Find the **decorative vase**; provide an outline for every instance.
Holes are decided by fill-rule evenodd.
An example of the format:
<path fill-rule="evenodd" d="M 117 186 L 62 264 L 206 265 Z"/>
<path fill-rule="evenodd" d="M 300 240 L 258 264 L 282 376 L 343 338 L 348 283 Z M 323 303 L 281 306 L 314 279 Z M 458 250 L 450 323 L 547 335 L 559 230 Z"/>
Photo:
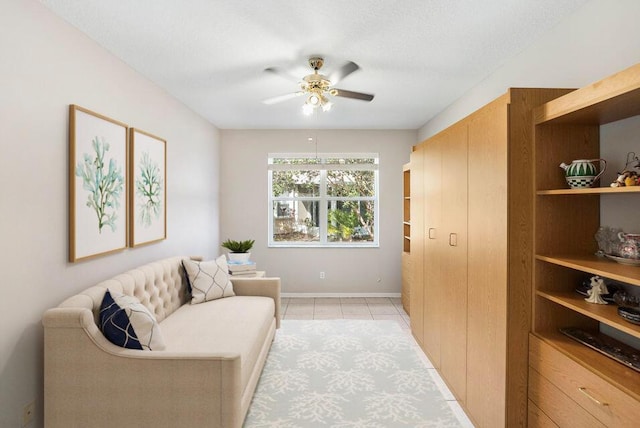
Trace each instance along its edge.
<path fill-rule="evenodd" d="M 251 253 L 250 252 L 242 253 L 237 253 L 229 252 L 231 253 L 227 253 L 227 258 L 228 256 L 229 261 L 237 263 L 245 263 L 249 261 Z"/>
<path fill-rule="evenodd" d="M 559 166 L 565 170 L 565 177 L 568 184 L 571 188 L 588 188 L 593 186 L 595 182 L 606 170 L 606 160 L 602 159 L 582 159 L 580 160 L 574 160 L 568 165 L 562 162 Z M 602 162 L 602 170 L 598 173 L 597 168 L 594 162 Z"/>
<path fill-rule="evenodd" d="M 619 252 L 620 257 L 631 259 L 640 259 L 640 234 L 636 234 L 626 233 L 621 232 L 617 235 L 620 241 Z"/>

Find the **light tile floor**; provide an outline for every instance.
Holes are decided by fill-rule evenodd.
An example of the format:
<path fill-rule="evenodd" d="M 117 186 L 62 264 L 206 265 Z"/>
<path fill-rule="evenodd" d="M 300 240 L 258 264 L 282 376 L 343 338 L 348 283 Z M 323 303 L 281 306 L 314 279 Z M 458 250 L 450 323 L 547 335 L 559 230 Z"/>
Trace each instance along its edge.
<path fill-rule="evenodd" d="M 400 298 L 382 298 L 378 297 L 372 298 L 300 298 L 292 297 L 290 298 L 282 298 L 281 309 L 284 314 L 284 319 L 308 320 L 315 319 L 357 319 L 380 320 L 395 320 L 404 329 L 409 330 L 409 317 L 402 307 Z"/>
<path fill-rule="evenodd" d="M 400 298 L 369 298 L 303 298 L 291 297 L 281 299 L 281 310 L 284 315 L 283 319 L 288 320 L 353 319 L 378 320 L 394 320 L 413 338 L 410 332 L 410 323 L 409 316 L 403 309 Z M 432 364 L 414 340 L 415 347 L 429 371 L 436 384 L 441 391 L 445 399 L 464 428 L 470 428 L 474 427 Z"/>

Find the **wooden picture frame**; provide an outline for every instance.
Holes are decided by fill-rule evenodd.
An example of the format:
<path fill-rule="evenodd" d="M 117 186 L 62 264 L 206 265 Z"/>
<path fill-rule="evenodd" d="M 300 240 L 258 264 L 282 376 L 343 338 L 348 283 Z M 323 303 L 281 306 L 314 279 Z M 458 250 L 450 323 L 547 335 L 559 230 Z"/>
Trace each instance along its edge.
<path fill-rule="evenodd" d="M 76 105 L 69 105 L 69 262 L 75 262 L 123 250 L 127 245 L 128 206 L 127 187 L 128 125 Z"/>
<path fill-rule="evenodd" d="M 166 140 L 136 128 L 130 128 L 130 187 L 129 191 L 130 203 L 130 235 L 129 246 L 134 247 L 153 243 L 166 239 L 166 189 L 167 185 L 166 172 Z"/>

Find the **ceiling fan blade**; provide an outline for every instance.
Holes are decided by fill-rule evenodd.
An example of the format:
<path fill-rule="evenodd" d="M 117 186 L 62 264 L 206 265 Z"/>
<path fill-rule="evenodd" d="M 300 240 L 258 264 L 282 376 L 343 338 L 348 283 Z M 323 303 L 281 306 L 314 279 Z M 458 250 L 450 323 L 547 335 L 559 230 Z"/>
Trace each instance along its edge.
<path fill-rule="evenodd" d="M 336 91 L 331 95 L 342 97 L 362 100 L 365 101 L 371 101 L 374 99 L 374 95 L 351 91 L 340 89 L 334 88 L 333 91 Z"/>
<path fill-rule="evenodd" d="M 262 101 L 262 103 L 269 105 L 270 105 L 291 99 L 292 99 L 301 95 L 305 92 L 302 91 L 298 91 L 296 92 L 287 94 L 269 98 Z"/>
<path fill-rule="evenodd" d="M 300 81 L 300 78 L 291 74 L 287 71 L 283 69 L 276 67 L 268 67 L 263 71 L 274 74 L 281 77 L 291 81 L 298 82 Z"/>
<path fill-rule="evenodd" d="M 330 82 L 334 85 L 343 79 L 350 74 L 354 72 L 360 68 L 356 63 L 350 61 L 345 64 L 339 69 L 331 73 L 329 77 Z"/>

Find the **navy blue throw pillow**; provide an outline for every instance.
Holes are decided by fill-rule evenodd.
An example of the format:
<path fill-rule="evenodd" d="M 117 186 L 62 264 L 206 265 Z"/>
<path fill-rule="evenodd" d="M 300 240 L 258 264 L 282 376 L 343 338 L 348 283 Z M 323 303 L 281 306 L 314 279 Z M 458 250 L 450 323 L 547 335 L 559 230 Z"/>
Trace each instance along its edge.
<path fill-rule="evenodd" d="M 125 348 L 142 350 L 143 349 L 126 312 L 116 303 L 107 289 L 103 299 L 99 316 L 100 324 L 100 328 L 106 338 L 114 344 Z"/>

